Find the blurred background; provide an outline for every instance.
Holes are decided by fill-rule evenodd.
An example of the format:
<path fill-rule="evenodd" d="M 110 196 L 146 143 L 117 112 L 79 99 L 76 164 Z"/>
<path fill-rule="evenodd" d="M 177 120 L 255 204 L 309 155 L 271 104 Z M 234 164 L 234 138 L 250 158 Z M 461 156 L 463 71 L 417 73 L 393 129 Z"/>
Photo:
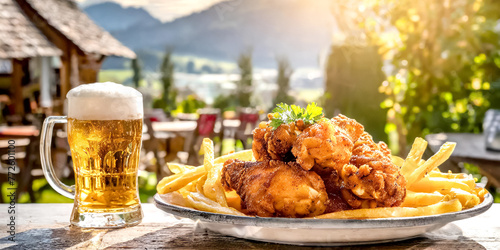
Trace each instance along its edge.
<path fill-rule="evenodd" d="M 84 83 L 111 81 L 136 88 L 143 93 L 146 117 L 139 179 L 141 200 L 145 203 L 155 192 L 156 180 L 170 173 L 165 162 L 197 164 L 202 160 L 199 145 L 202 137 L 212 137 L 218 155 L 251 147 L 251 131 L 280 102 L 305 106 L 310 102 L 317 102 L 329 117 L 342 113 L 362 123 L 375 139 L 386 141 L 395 155 L 406 156 L 415 137 L 426 137 L 430 146 L 425 158 L 431 156 L 445 140 L 451 140 L 463 145 L 442 168 L 472 174 L 496 196 L 495 202 L 500 202 L 500 121 L 500 51 L 500 2 L 492 0 L 350 0 L 344 1 L 328 0 L 172 0 L 168 1 L 152 0 L 46 0 L 0 0 L 0 132 L 2 160 L 5 166 L 8 139 L 16 139 L 16 156 L 20 170 L 16 178 L 20 202 L 73 202 L 54 192 L 41 173 L 38 147 L 41 122 L 47 115 L 65 115 L 65 94 L 72 88 Z M 60 177 L 70 185 L 74 180 L 65 130 L 61 125 L 54 136 L 53 158 Z M 0 175 L 2 201 L 7 201 L 7 171 L 3 165 Z"/>

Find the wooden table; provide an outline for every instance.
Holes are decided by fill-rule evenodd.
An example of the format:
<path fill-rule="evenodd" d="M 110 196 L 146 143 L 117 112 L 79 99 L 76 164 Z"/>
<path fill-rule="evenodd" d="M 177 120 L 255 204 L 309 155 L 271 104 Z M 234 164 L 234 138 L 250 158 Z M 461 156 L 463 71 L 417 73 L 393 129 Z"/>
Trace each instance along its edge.
<path fill-rule="evenodd" d="M 3 203 L 0 207 L 1 228 L 0 233 L 0 248 L 9 247 L 13 249 L 60 249 L 64 248 L 109 249 L 129 248 L 134 249 L 180 248 L 187 249 L 291 249 L 291 246 L 253 241 L 235 238 L 201 230 L 195 228 L 195 223 L 187 219 L 178 220 L 173 216 L 158 209 L 152 204 L 143 204 L 145 217 L 140 225 L 133 227 L 113 230 L 93 229 L 81 229 L 69 226 L 70 214 L 73 204 L 16 204 L 16 242 L 7 241 L 6 225 L 9 221 L 7 215 L 8 205 Z M 398 242 L 364 246 L 358 246 L 354 248 L 387 249 L 487 249 L 500 249 L 500 204 L 494 204 L 487 212 L 475 217 L 451 223 L 441 229 L 413 239 Z"/>
<path fill-rule="evenodd" d="M 429 146 L 433 152 L 437 152 L 442 144 L 448 141 L 457 143 L 456 147 L 450 158 L 450 160 L 456 163 L 465 162 L 475 164 L 480 168 L 481 174 L 488 177 L 488 182 L 500 189 L 500 152 L 486 150 L 484 136 L 483 134 L 459 133 L 441 133 L 439 134 L 435 134 L 427 135 L 426 138 Z"/>
<path fill-rule="evenodd" d="M 197 123 L 196 121 L 170 121 L 166 122 L 153 122 L 152 125 L 154 130 L 160 132 L 168 132 L 175 133 L 190 132 L 194 131 L 196 129 Z"/>
<path fill-rule="evenodd" d="M 36 126 L 30 125 L 26 125 L 28 126 L 1 126 L 0 129 L 0 137 L 3 138 L 25 138 L 33 136 L 37 136 L 39 132 Z"/>
<path fill-rule="evenodd" d="M 153 122 L 152 124 L 153 128 L 155 131 L 164 132 L 170 132 L 174 133 L 189 132 L 193 131 L 196 129 L 197 123 L 196 121 L 169 121 L 167 122 Z M 239 127 L 241 121 L 237 120 L 225 119 L 223 122 L 222 126 L 226 128 L 228 128 L 235 129 Z"/>

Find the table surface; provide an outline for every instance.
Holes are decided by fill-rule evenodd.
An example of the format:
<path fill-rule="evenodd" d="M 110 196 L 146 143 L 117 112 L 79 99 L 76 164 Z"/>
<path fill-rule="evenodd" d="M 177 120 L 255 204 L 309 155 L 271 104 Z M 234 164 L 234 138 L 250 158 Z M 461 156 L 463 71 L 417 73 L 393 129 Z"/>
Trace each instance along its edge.
<path fill-rule="evenodd" d="M 435 134 L 427 135 L 426 138 L 432 151 L 437 152 L 442 144 L 448 141 L 457 143 L 455 149 L 451 155 L 450 160 L 456 163 L 461 162 L 467 162 L 479 166 L 481 174 L 488 177 L 488 184 L 494 185 L 495 187 L 500 188 L 500 152 L 486 150 L 484 136 L 483 134 L 461 133 L 441 133 L 439 134 Z"/>
<path fill-rule="evenodd" d="M 491 151 L 486 149 L 484 136 L 483 134 L 461 133 L 442 133 L 438 134 L 434 134 L 428 135 L 426 137 L 429 146 L 433 152 L 437 152 L 442 144 L 448 141 L 457 143 L 454 151 L 452 155 L 454 157 L 459 157 L 466 158 L 483 160 L 496 161 L 500 162 L 500 152 Z"/>
<path fill-rule="evenodd" d="M 154 130 L 160 132 L 188 132 L 193 131 L 195 130 L 197 126 L 197 122 L 195 121 L 168 121 L 166 122 L 153 122 L 152 125 Z M 237 128 L 240 124 L 240 121 L 238 120 L 233 120 L 227 119 L 223 120 L 223 127 L 233 128 Z"/>
<path fill-rule="evenodd" d="M 24 137 L 34 136 L 38 135 L 39 132 L 36 126 L 31 125 L 28 125 L 24 126 L 0 126 L 0 136 L 6 137 L 11 136 L 26 136 Z"/>
<path fill-rule="evenodd" d="M 196 129 L 197 123 L 196 121 L 169 121 L 167 122 L 152 122 L 152 126 L 154 130 L 154 131 L 165 132 L 186 132 L 193 131 Z"/>
<path fill-rule="evenodd" d="M 5 224 L 9 223 L 7 213 L 9 204 L 0 204 L 1 229 L 0 234 L 0 248 L 25 249 L 59 249 L 66 248 L 107 249 L 130 248 L 151 249 L 162 248 L 205 249 L 240 249 L 244 248 L 267 249 L 290 249 L 292 246 L 253 241 L 235 238 L 195 228 L 195 223 L 187 219 L 178 220 L 173 216 L 158 209 L 152 204 L 143 204 L 143 209 L 145 216 L 141 224 L 134 227 L 110 230 L 100 229 L 82 229 L 69 226 L 69 218 L 73 204 L 16 204 L 16 242 L 8 241 Z M 500 204 L 494 204 L 489 210 L 479 216 L 451 223 L 436 231 L 409 240 L 375 245 L 358 246 L 354 248 L 387 249 L 495 249 L 500 249 Z"/>

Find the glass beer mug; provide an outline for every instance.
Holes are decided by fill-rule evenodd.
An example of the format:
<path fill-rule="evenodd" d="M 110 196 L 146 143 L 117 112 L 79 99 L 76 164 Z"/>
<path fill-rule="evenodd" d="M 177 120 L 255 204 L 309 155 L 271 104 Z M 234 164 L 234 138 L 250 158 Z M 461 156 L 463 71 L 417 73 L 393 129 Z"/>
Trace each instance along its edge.
<path fill-rule="evenodd" d="M 70 220 L 72 224 L 80 227 L 101 228 L 111 228 L 138 225 L 141 221 L 143 216 L 139 198 L 137 184 L 139 157 L 141 146 L 143 113 L 142 94 L 132 88 L 113 83 L 82 84 L 67 93 L 68 105 L 68 117 L 52 116 L 46 119 L 41 130 L 40 150 L 43 172 L 50 185 L 58 192 L 66 197 L 74 199 L 74 206 Z M 67 123 L 68 140 L 72 156 L 75 180 L 75 186 L 67 186 L 56 177 L 50 156 L 51 140 L 55 123 Z"/>

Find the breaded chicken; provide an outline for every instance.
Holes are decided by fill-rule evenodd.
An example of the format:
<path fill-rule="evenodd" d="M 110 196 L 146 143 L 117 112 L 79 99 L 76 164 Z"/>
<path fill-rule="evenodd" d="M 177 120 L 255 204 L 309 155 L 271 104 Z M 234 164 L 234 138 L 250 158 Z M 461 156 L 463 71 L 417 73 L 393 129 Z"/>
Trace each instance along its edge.
<path fill-rule="evenodd" d="M 368 133 L 365 132 L 355 143 L 349 164 L 345 165 L 340 172 L 340 177 L 343 188 L 341 192 L 343 197 L 351 207 L 355 208 L 366 207 L 384 207 L 399 206 L 404 200 L 406 193 L 406 181 L 404 177 L 400 172 L 399 167 L 392 163 L 390 151 L 385 143 L 381 142 L 376 144 Z"/>
<path fill-rule="evenodd" d="M 316 173 L 302 169 L 297 163 L 277 161 L 246 162 L 238 160 L 229 160 L 225 162 L 222 172 L 222 184 L 227 191 L 236 190 L 242 201 L 241 205 L 249 214 L 264 217 L 301 217 L 316 216 L 322 214 L 326 209 L 325 203 L 327 199 L 327 195 L 323 181 Z"/>
<path fill-rule="evenodd" d="M 267 144 L 266 135 L 271 132 L 272 127 L 268 126 L 268 122 L 261 122 L 258 127 L 253 130 L 253 136 L 252 149 L 254 158 L 258 161 L 266 161 L 271 160 L 271 156 L 269 154 L 267 150 Z"/>
<path fill-rule="evenodd" d="M 345 133 L 345 136 L 349 137 L 353 143 L 354 142 L 357 141 L 363 133 L 364 131 L 364 127 L 354 119 L 351 119 L 341 114 L 338 115 L 331 119 L 334 124 L 341 129 L 340 133 Z"/>
<path fill-rule="evenodd" d="M 285 124 L 280 125 L 279 127 L 273 130 L 269 125 L 269 123 L 263 122 L 253 132 L 253 141 L 252 148 L 256 161 L 276 160 L 285 161 L 292 161 L 296 159 L 291 152 L 292 147 L 297 137 L 295 130 L 296 130 L 295 123 Z"/>
<path fill-rule="evenodd" d="M 324 119 L 306 128 L 298 137 L 292 149 L 292 152 L 296 158 L 297 162 L 306 170 L 310 170 L 316 165 L 323 167 L 327 167 L 339 170 L 349 162 L 354 144 L 354 140 L 358 138 L 357 133 L 363 129 L 361 125 L 358 127 L 353 125 L 360 124 L 344 116 L 336 120 L 330 120 Z"/>
<path fill-rule="evenodd" d="M 342 187 L 340 177 L 335 169 L 327 167 L 321 167 L 316 165 L 311 170 L 315 172 L 321 177 L 324 182 L 327 194 L 328 194 L 328 199 L 325 204 L 326 208 L 325 213 L 328 213 L 353 209 L 343 198 L 341 193 Z"/>
<path fill-rule="evenodd" d="M 368 133 L 364 131 L 363 126 L 352 119 L 339 115 L 328 121 L 322 120 L 306 129 L 298 137 L 297 141 L 292 150 L 299 164 L 306 170 L 311 169 L 319 174 L 324 181 L 329 198 L 327 212 L 343 210 L 350 208 L 399 206 L 405 197 L 406 181 L 399 171 L 398 167 L 392 163 L 389 149 L 385 143 L 376 144 Z"/>

